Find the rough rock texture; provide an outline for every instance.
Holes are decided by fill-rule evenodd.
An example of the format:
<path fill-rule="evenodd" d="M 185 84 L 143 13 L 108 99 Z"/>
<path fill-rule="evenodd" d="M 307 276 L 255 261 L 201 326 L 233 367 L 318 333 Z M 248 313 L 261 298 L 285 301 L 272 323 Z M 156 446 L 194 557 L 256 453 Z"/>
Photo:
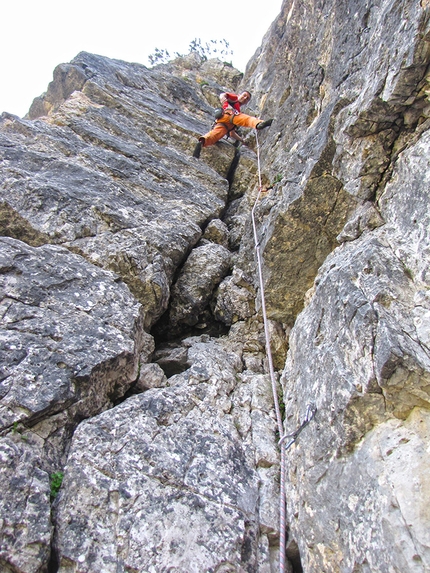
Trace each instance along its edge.
<path fill-rule="evenodd" d="M 430 58 L 429 13 L 428 2 L 285 2 L 282 11 L 247 70 L 246 79 L 260 93 L 262 114 L 275 116 L 278 134 L 263 143 L 264 166 L 281 175 L 273 193 L 260 204 L 266 294 L 269 316 L 294 325 L 289 342 L 290 348 L 282 378 L 286 411 L 286 432 L 294 431 L 305 417 L 307 404 L 316 403 L 318 414 L 287 454 L 287 495 L 290 554 L 308 572 L 425 571 L 429 570 L 429 532 L 428 431 L 430 374 L 429 317 L 429 129 L 428 69 Z M 252 237 L 245 236 L 241 266 L 252 267 L 248 255 Z M 345 243 L 326 258 L 338 241 Z M 276 81 L 280 66 L 284 82 Z"/>
<path fill-rule="evenodd" d="M 95 412 L 125 393 L 128 385 L 135 379 L 142 338 L 142 322 L 140 318 L 139 305 L 125 286 L 119 283 L 113 273 L 101 270 L 64 248 L 50 245 L 34 248 L 14 239 L 1 238 L 1 291 L 2 339 L 3 343 L 0 418 L 0 427 L 4 429 L 23 421 L 34 423 L 43 414 L 63 410 L 72 406 L 84 416 Z M 111 385 L 107 386 L 104 370 L 110 370 Z"/>
<path fill-rule="evenodd" d="M 200 244 L 207 244 L 207 242 L 221 245 L 224 247 L 228 248 L 228 243 L 229 233 L 227 225 L 223 221 L 219 219 L 213 219 L 208 225 L 205 230 L 202 238 Z"/>
<path fill-rule="evenodd" d="M 368 199 L 373 200 L 389 173 L 399 151 L 428 126 L 429 107 L 426 76 L 429 59 L 428 20 L 428 3 L 417 0 L 389 1 L 340 2 L 333 0 L 299 2 L 292 0 L 284 2 L 280 16 L 273 24 L 262 45 L 248 65 L 245 77 L 246 85 L 259 96 L 253 100 L 259 114 L 277 118 L 271 130 L 260 137 L 264 143 L 262 154 L 264 168 L 272 180 L 281 179 L 272 195 L 277 199 L 270 209 L 262 209 L 265 230 L 263 240 L 268 312 L 274 318 L 291 326 L 303 305 L 303 294 L 311 287 L 319 267 L 336 245 L 336 238 L 355 209 Z M 248 258 L 252 238 L 243 244 L 244 258 Z"/>
<path fill-rule="evenodd" d="M 287 452 L 287 573 L 400 573 L 430 570 L 429 470 L 430 306 L 429 124 L 430 6 L 426 0 L 287 0 L 243 76 L 229 65 L 191 55 L 151 69 L 84 53 L 57 68 L 47 93 L 36 99 L 24 120 L 6 113 L 0 117 L 0 274 L 2 294 L 0 408 L 0 569 L 6 573 L 151 573 L 162 572 L 273 573 L 279 570 L 279 446 L 261 312 L 262 303 L 250 217 L 258 193 L 257 152 L 264 191 L 255 207 L 272 351 L 287 434 L 299 428 L 309 404 L 316 404 L 317 414 Z M 191 156 L 197 137 L 211 126 L 219 92 L 244 87 L 254 93 L 248 113 L 275 120 L 271 128 L 258 134 L 243 130 L 247 145 L 237 149 L 226 140 L 202 151 L 200 161 Z M 54 481 L 65 474 L 57 497 Z"/>
<path fill-rule="evenodd" d="M 428 205 L 430 133 L 426 132 L 419 142 L 400 154 L 391 179 L 378 203 L 385 225 L 336 249 L 320 270 L 311 302 L 297 320 L 290 338 L 291 352 L 284 372 L 287 422 L 294 424 L 303 405 L 314 400 L 318 408 L 318 425 L 311 426 L 302 437 L 298 448 L 290 454 L 288 495 L 291 533 L 299 543 L 306 570 L 339 571 L 332 555 L 340 556 L 341 570 L 427 571 L 430 567 L 429 524 L 430 483 L 427 456 L 429 442 L 430 368 L 429 240 L 430 216 Z"/>
<path fill-rule="evenodd" d="M 221 347 L 209 337 L 174 342 L 169 354 L 156 347 L 148 331 L 160 316 L 169 317 L 167 339 L 200 321 L 214 321 L 212 295 L 231 267 L 228 226 L 219 219 L 230 195 L 239 198 L 255 173 L 255 154 L 247 149 L 245 167 L 237 168 L 239 153 L 230 143 L 221 142 L 206 154 L 207 163 L 191 157 L 196 135 L 206 130 L 218 92 L 236 86 L 240 72 L 216 61 L 204 62 L 194 56 L 152 69 L 82 53 L 71 63 L 59 66 L 46 94 L 35 101 L 26 120 L 3 113 L 1 120 L 2 201 L 1 205 L 2 341 L 3 347 L 0 410 L 2 422 L 0 523 L 1 531 L 0 568 L 6 572 L 142 570 L 174 566 L 181 570 L 271 570 L 279 535 L 275 509 L 278 468 L 269 381 L 263 371 L 262 322 L 254 317 L 252 326 L 242 327 Z M 108 488 L 105 475 L 96 486 L 93 461 L 87 471 L 82 455 L 90 461 L 93 451 L 106 463 L 122 449 L 117 439 L 128 427 L 139 458 L 150 448 L 149 474 L 127 460 Z M 116 513 L 107 508 L 117 496 L 117 483 L 136 489 L 143 503 L 132 501 L 112 531 Z M 160 450 L 148 428 L 164 423 L 156 412 L 171 413 L 173 428 L 160 435 Z M 146 530 L 145 543 L 129 538 L 122 550 L 131 523 Z M 51 483 L 57 473 L 64 474 L 64 500 L 55 497 Z M 98 495 L 91 497 L 83 475 L 87 474 Z M 173 480 L 161 477 L 180 461 Z M 161 540 L 157 514 L 166 516 Z M 191 532 L 185 550 L 180 536 L 187 530 Z M 108 410 L 100 432 L 98 413 Z M 176 451 L 167 448 L 175 431 Z M 250 166 L 252 175 L 236 178 Z M 175 498 L 179 502 L 174 512 L 170 503 Z M 200 73 L 211 80 L 199 82 Z M 113 434 L 108 440 L 107 422 Z M 95 436 L 87 429 L 95 424 Z"/>
<path fill-rule="evenodd" d="M 135 381 L 141 351 L 145 339 L 150 337 L 144 334 L 140 306 L 125 285 L 111 272 L 100 269 L 62 247 L 51 245 L 31 247 L 15 239 L 2 236 L 0 249 L 1 329 L 0 437 L 1 465 L 0 476 L 1 538 L 0 563 L 7 572 L 6 563 L 20 571 L 37 571 L 49 560 L 52 532 L 50 497 L 50 475 L 64 466 L 71 434 L 80 421 L 111 407 Z"/>
<path fill-rule="evenodd" d="M 4 115 L 1 122 L 1 146 L 3 173 L 1 220 L 3 233 L 36 245 L 49 242 L 63 245 L 83 255 L 95 264 L 114 271 L 120 275 L 143 305 L 149 327 L 166 310 L 173 274 L 188 252 L 201 236 L 201 229 L 209 220 L 218 216 L 224 207 L 228 189 L 227 182 L 201 162 L 190 157 L 196 132 L 207 129 L 202 121 L 197 121 L 205 102 L 198 98 L 195 86 L 163 69 L 152 72 L 141 66 L 82 53 L 58 73 L 44 98 L 32 106 L 29 116 L 34 119 L 48 108 L 51 114 L 42 121 L 30 121 Z M 216 149 L 226 165 L 231 162 L 228 144 Z"/>
<path fill-rule="evenodd" d="M 254 315 L 255 311 L 255 292 L 252 286 L 252 282 L 250 278 L 245 276 L 241 269 L 235 268 L 232 274 L 225 279 L 219 286 L 215 294 L 214 308 L 213 312 L 216 319 L 228 325 L 239 320 L 244 320 Z"/>
<path fill-rule="evenodd" d="M 177 571 L 225 571 L 254 570 L 259 558 L 259 527 L 256 518 L 259 502 L 258 475 L 255 462 L 264 457 L 272 464 L 278 463 L 272 435 L 272 453 L 268 454 L 268 443 L 265 439 L 265 452 L 253 451 L 252 442 L 241 440 L 234 417 L 236 376 L 241 369 L 240 357 L 235 353 L 226 351 L 220 344 L 196 342 L 190 348 L 192 366 L 184 373 L 170 378 L 170 387 L 161 392 L 152 390 L 128 400 L 111 412 L 107 412 L 81 425 L 75 435 L 67 466 L 59 507 L 58 547 L 61 555 L 60 570 L 161 571 L 173 566 Z M 249 416 L 258 412 L 254 406 Z"/>
<path fill-rule="evenodd" d="M 183 323 L 193 326 L 198 322 L 199 315 L 207 305 L 214 289 L 226 275 L 230 266 L 230 252 L 224 247 L 213 242 L 194 249 L 188 258 L 177 279 L 172 289 L 169 313 L 169 330 L 174 330 L 177 325 Z"/>

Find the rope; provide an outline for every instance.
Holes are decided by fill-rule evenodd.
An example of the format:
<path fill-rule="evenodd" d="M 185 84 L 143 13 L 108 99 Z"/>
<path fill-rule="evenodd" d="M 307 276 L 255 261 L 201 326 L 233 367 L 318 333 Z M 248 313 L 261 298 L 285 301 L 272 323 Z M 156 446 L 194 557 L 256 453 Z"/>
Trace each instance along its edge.
<path fill-rule="evenodd" d="M 251 213 L 258 268 L 261 299 L 261 304 L 263 317 L 267 355 L 273 395 L 275 410 L 279 435 L 282 436 L 284 431 L 277 390 L 277 383 L 274 370 L 270 342 L 270 335 L 269 331 L 266 311 L 264 287 L 260 249 L 255 219 L 255 211 L 262 189 L 259 144 L 257 130 L 256 132 L 257 157 L 259 188 L 257 197 Z M 286 505 L 285 482 L 285 457 L 286 449 L 281 447 L 281 464 L 280 489 L 279 523 L 280 531 L 280 548 L 279 569 L 280 573 L 285 573 L 286 535 Z"/>
<path fill-rule="evenodd" d="M 279 512 L 280 544 L 279 573 L 285 573 L 286 541 L 286 494 L 285 490 L 286 474 L 286 452 L 297 439 L 299 435 L 314 417 L 317 410 L 315 405 L 309 404 L 306 411 L 305 419 L 295 432 L 283 435 L 284 431 L 277 390 L 277 383 L 273 363 L 270 342 L 270 336 L 267 319 L 261 257 L 260 250 L 260 246 L 255 219 L 255 210 L 262 191 L 261 171 L 260 162 L 260 149 L 257 130 L 256 131 L 257 160 L 259 185 L 258 194 L 251 213 L 258 268 L 261 299 L 261 303 L 265 334 L 266 350 L 272 387 L 275 410 L 279 435 L 283 437 L 279 441 L 279 446 L 281 446 L 280 474 L 280 497 Z"/>

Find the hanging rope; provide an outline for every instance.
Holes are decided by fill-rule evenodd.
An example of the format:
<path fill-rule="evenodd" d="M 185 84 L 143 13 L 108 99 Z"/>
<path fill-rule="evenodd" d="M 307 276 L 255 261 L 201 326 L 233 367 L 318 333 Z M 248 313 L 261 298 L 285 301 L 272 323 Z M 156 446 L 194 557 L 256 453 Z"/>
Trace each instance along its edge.
<path fill-rule="evenodd" d="M 280 506 L 279 513 L 280 543 L 279 572 L 285 573 L 286 541 L 286 494 L 285 490 L 286 472 L 286 452 L 297 439 L 302 430 L 308 425 L 315 415 L 317 408 L 313 405 L 308 405 L 304 421 L 295 432 L 284 435 L 283 421 L 281 415 L 278 394 L 278 386 L 273 365 L 270 341 L 270 336 L 266 311 L 264 285 L 262 270 L 262 263 L 260 249 L 260 242 L 258 236 L 255 218 L 255 212 L 258 201 L 262 192 L 262 186 L 260 160 L 260 149 L 257 130 L 256 135 L 258 178 L 259 187 L 257 196 L 251 213 L 258 270 L 261 300 L 261 305 L 264 325 L 266 349 L 272 388 L 275 410 L 279 435 L 283 437 L 278 441 L 281 448 L 280 473 Z"/>
<path fill-rule="evenodd" d="M 255 210 L 262 191 L 259 145 L 257 130 L 256 133 L 257 157 L 259 186 L 257 197 L 251 213 L 253 227 L 255 246 L 259 275 L 260 293 L 265 335 L 266 349 L 272 388 L 276 416 L 279 436 L 284 434 L 283 423 L 281 414 L 277 389 L 277 383 L 274 370 L 270 342 L 270 336 L 266 312 L 264 286 L 262 271 L 260 248 L 255 219 Z M 280 474 L 280 517 L 279 521 L 280 535 L 280 548 L 279 569 L 280 573 L 285 573 L 286 534 L 286 507 L 285 484 L 285 448 L 281 448 Z"/>

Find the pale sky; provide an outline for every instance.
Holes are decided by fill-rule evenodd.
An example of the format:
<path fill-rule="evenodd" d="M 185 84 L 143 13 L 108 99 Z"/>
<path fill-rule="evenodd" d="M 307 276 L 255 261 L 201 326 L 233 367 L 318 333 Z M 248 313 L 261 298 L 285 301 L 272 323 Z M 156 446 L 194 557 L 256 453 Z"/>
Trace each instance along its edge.
<path fill-rule="evenodd" d="M 231 1 L 215 3 L 202 0 L 105 0 L 4 0 L 1 10 L 0 43 L 0 113 L 6 111 L 22 117 L 26 114 L 34 98 L 45 92 L 56 65 L 71 61 L 79 52 L 84 51 L 130 62 L 137 62 L 149 67 L 148 57 L 156 48 L 168 50 L 172 57 L 175 51 L 186 55 L 191 41 L 199 37 L 203 43 L 212 40 L 227 40 L 234 55 L 224 59 L 232 62 L 235 67 L 242 71 L 261 43 L 264 35 L 281 10 L 282 0 L 251 0 L 240 2 Z"/>

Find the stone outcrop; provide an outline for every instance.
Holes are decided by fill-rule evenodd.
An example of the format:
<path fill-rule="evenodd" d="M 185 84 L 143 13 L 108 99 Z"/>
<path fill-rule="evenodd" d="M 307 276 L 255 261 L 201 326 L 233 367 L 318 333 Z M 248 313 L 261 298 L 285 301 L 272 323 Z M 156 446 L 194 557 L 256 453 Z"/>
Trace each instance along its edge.
<path fill-rule="evenodd" d="M 219 345 L 207 334 L 182 340 L 184 335 L 211 329 L 216 289 L 232 268 L 228 226 L 220 220 L 230 197 L 239 200 L 255 173 L 255 154 L 249 149 L 239 169 L 238 152 L 229 142 L 216 145 L 206 164 L 191 157 L 196 136 L 210 125 L 213 99 L 241 77 L 238 71 L 217 61 L 205 62 L 193 56 L 153 70 L 84 53 L 69 64 L 58 67 L 46 94 L 36 100 L 25 120 L 4 113 L 1 120 L 2 164 L 2 308 L 3 340 L 1 414 L 2 423 L 1 568 L 6 571 L 103 570 L 138 570 L 162 568 L 172 563 L 172 551 L 183 556 L 177 565 L 183 570 L 217 568 L 221 570 L 270 569 L 277 545 L 276 499 L 278 464 L 270 399 L 270 385 L 263 369 L 262 323 L 249 312 L 246 338 L 244 325 Z M 140 458 L 151 450 L 147 469 L 126 456 L 111 462 L 119 451 L 117 438 L 127 427 L 133 432 L 123 438 L 137 446 L 133 456 Z M 135 544 L 129 536 L 131 523 L 146 529 L 150 520 L 154 527 L 145 534 L 155 551 L 149 553 L 138 532 Z M 131 503 L 110 511 L 105 504 L 124 495 Z M 109 471 L 96 460 L 98 455 L 119 472 L 108 487 Z M 178 500 L 178 522 L 170 522 L 172 499 Z M 163 427 L 158 448 L 149 427 Z M 64 481 L 57 499 L 54 481 L 64 474 Z M 165 514 L 165 530 L 160 530 L 157 515 Z M 115 523 L 110 541 L 101 534 Z M 156 322 L 157 348 L 149 332 Z M 180 337 L 163 348 L 159 340 L 175 338 Z M 191 533 L 183 546 L 181 536 L 186 529 Z M 172 451 L 169 444 L 173 438 L 178 444 Z M 200 84 L 199 73 L 210 79 Z M 178 465 L 170 478 L 166 472 Z M 221 320 L 218 329 L 227 330 Z"/>
<path fill-rule="evenodd" d="M 172 334 L 177 326 L 183 324 L 194 326 L 198 321 L 200 315 L 209 302 L 214 289 L 226 275 L 230 267 L 231 261 L 230 253 L 224 246 L 213 243 L 209 243 L 195 248 L 189 256 L 180 273 L 172 289 L 169 313 L 168 331 Z"/>
<path fill-rule="evenodd" d="M 52 245 L 33 247 L 15 239 L 1 237 L 1 305 L 2 327 L 0 429 L 2 518 L 0 562 L 3 570 L 37 571 L 49 561 L 53 529 L 50 504 L 50 476 L 64 467 L 72 433 L 80 421 L 112 407 L 136 380 L 140 354 L 149 335 L 144 332 L 140 306 L 127 287 L 111 272 L 100 269 L 63 247 Z"/>
<path fill-rule="evenodd" d="M 246 572 L 273 573 L 279 570 L 279 442 L 262 318 L 262 294 L 258 278 L 250 214 L 254 206 L 275 375 L 286 434 L 299 429 L 309 405 L 316 406 L 316 415 L 286 452 L 287 573 L 425 572 L 430 568 L 429 507 L 430 298 L 429 120 L 430 6 L 425 0 L 345 1 L 286 0 L 243 75 L 229 65 L 194 54 L 151 68 L 81 52 L 72 62 L 59 65 L 45 94 L 35 99 L 26 119 L 3 113 L 0 119 L 0 270 L 2 342 L 0 392 L 0 569 L 6 573 Z M 221 90 L 246 88 L 253 92 L 249 113 L 274 120 L 272 127 L 257 134 L 244 130 L 246 145 L 236 149 L 228 139 L 202 151 L 199 161 L 191 155 L 198 136 L 209 129 Z M 264 190 L 257 201 L 259 162 Z"/>
<path fill-rule="evenodd" d="M 31 108 L 29 115 L 33 120 L 47 107 L 51 112 L 44 120 L 31 121 L 5 116 L 2 123 L 4 175 L 2 233 L 36 245 L 48 242 L 62 245 L 82 255 L 96 265 L 112 270 L 120 275 L 143 306 L 146 326 L 151 326 L 167 308 L 173 274 L 200 237 L 204 226 L 213 218 L 218 217 L 224 207 L 228 189 L 227 182 L 205 164 L 190 157 L 197 130 L 205 130 L 205 124 L 197 119 L 208 104 L 198 98 L 194 86 L 163 69 L 152 72 L 143 67 L 118 61 L 109 63 L 103 58 L 83 53 L 58 73 L 44 98 Z M 224 162 L 224 170 L 228 171 L 230 147 L 226 145 L 217 163 Z"/>
<path fill-rule="evenodd" d="M 318 408 L 318 425 L 311 426 L 301 439 L 300 445 L 290 456 L 288 497 L 290 501 L 291 532 L 295 539 L 306 540 L 302 550 L 305 570 L 337 571 L 337 565 L 332 562 L 332 551 L 341 557 L 345 570 L 360 570 L 367 565 L 371 570 L 424 571 L 430 567 L 427 506 L 428 494 L 428 463 L 422 454 L 428 447 L 430 368 L 429 335 L 428 273 L 430 260 L 428 254 L 429 222 L 428 195 L 429 151 L 430 139 L 428 131 L 417 144 L 400 154 L 391 179 L 378 203 L 385 225 L 339 247 L 327 260 L 320 270 L 312 299 L 298 319 L 290 337 L 291 351 L 284 373 L 287 420 L 294 424 L 303 405 L 313 400 Z M 321 371 L 332 375 L 321 377 Z M 397 547 L 394 559 L 392 545 Z M 307 467 L 312 458 L 312 468 Z"/>
<path fill-rule="evenodd" d="M 374 200 L 383 188 L 398 154 L 417 135 L 428 128 L 428 82 L 426 78 L 429 54 L 428 33 L 428 7 L 419 1 L 344 3 L 334 1 L 284 2 L 280 17 L 273 24 L 262 45 L 248 65 L 244 81 L 258 96 L 259 114 L 277 118 L 268 138 L 265 134 L 262 154 L 265 169 L 273 180 L 282 179 L 277 188 L 276 201 L 269 213 L 264 210 L 265 226 L 263 239 L 268 296 L 268 312 L 274 318 L 291 326 L 303 305 L 303 294 L 312 284 L 319 267 L 337 244 L 336 238 L 355 211 L 367 200 Z M 250 251 L 251 236 L 244 248 L 245 258 Z"/>
<path fill-rule="evenodd" d="M 262 113 L 277 117 L 278 134 L 263 143 L 264 167 L 280 174 L 274 200 L 261 208 L 268 315 L 293 327 L 289 341 L 289 353 L 282 376 L 287 432 L 299 427 L 309 404 L 317 406 L 317 415 L 288 453 L 287 509 L 290 532 L 288 553 L 298 568 L 299 555 L 303 571 L 426 571 L 429 567 L 428 469 L 424 452 L 428 447 L 429 370 L 429 307 L 428 303 L 429 225 L 429 124 L 428 71 L 430 51 L 429 8 L 425 2 L 324 3 L 285 1 L 280 18 L 274 24 L 247 69 L 245 80 L 259 94 Z M 253 266 L 247 255 L 253 238 L 244 236 L 242 266 Z M 283 69 L 284 82 L 276 81 L 279 68 Z"/>
<path fill-rule="evenodd" d="M 58 515 L 57 545 L 60 553 L 60 570 L 68 571 L 71 566 L 98 570 L 119 568 L 123 570 L 160 571 L 172 567 L 184 571 L 221 570 L 226 571 L 255 569 L 258 561 L 268 561 L 267 548 L 259 548 L 259 524 L 257 520 L 259 501 L 258 474 L 254 458 L 269 457 L 267 452 L 254 452 L 250 439 L 242 440 L 235 417 L 236 407 L 242 413 L 243 386 L 250 386 L 249 382 L 238 387 L 242 389 L 239 400 L 236 374 L 241 370 L 240 356 L 215 343 L 196 342 L 190 348 L 192 365 L 188 370 L 169 379 L 169 387 L 162 391 L 152 390 L 131 398 L 116 408 L 80 425 L 75 434 L 66 469 L 63 494 Z M 277 464 L 277 454 L 272 435 L 271 464 Z M 248 412 L 247 418 L 260 411 L 254 408 Z"/>

